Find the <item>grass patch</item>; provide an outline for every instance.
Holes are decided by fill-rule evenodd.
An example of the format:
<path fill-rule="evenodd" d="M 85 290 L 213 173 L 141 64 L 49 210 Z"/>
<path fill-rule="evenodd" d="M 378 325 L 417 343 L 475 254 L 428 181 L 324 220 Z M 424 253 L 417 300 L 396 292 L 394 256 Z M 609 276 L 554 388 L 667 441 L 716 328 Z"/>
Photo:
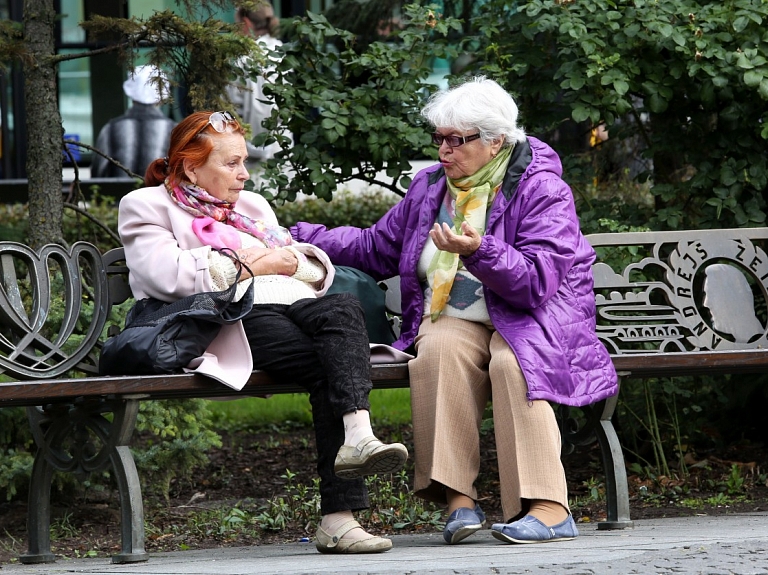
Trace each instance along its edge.
<path fill-rule="evenodd" d="M 225 429 L 258 428 L 282 424 L 289 421 L 307 425 L 311 424 L 311 410 L 307 394 L 280 394 L 268 398 L 250 397 L 233 400 L 210 400 L 208 406 L 212 415 L 212 420 L 219 429 Z"/>
<path fill-rule="evenodd" d="M 685 498 L 680 501 L 680 506 L 684 508 L 695 510 L 703 509 L 705 503 L 701 499 L 693 498 Z"/>
<path fill-rule="evenodd" d="M 376 424 L 401 425 L 405 425 L 411 423 L 411 410 L 410 389 L 406 388 L 404 389 L 396 389 L 374 390 L 370 393 L 371 411 L 371 418 L 375 429 Z"/>
<path fill-rule="evenodd" d="M 290 421 L 311 426 L 311 408 L 307 394 L 282 394 L 266 398 L 251 397 L 228 401 L 209 401 L 209 407 L 214 422 L 219 429 L 257 428 L 266 426 L 279 425 Z M 376 424 L 400 425 L 411 422 L 410 389 L 387 389 L 385 390 L 373 390 L 370 395 L 372 420 L 375 428 Z"/>

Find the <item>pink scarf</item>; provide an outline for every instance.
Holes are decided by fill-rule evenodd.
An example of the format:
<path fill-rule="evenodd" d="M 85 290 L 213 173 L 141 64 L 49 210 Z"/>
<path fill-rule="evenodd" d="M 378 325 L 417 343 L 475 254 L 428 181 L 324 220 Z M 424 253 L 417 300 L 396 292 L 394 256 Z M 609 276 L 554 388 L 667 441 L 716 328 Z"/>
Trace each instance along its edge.
<path fill-rule="evenodd" d="M 282 247 L 293 242 L 290 233 L 286 228 L 273 225 L 261 220 L 255 220 L 235 211 L 235 204 L 217 199 L 202 188 L 186 182 L 171 188 L 167 179 L 165 186 L 172 200 L 181 208 L 196 217 L 192 225 L 193 232 L 205 244 L 219 249 L 225 247 L 236 249 L 240 247 L 240 240 L 237 233 L 219 224 L 225 224 L 259 239 L 266 246 L 270 248 Z"/>

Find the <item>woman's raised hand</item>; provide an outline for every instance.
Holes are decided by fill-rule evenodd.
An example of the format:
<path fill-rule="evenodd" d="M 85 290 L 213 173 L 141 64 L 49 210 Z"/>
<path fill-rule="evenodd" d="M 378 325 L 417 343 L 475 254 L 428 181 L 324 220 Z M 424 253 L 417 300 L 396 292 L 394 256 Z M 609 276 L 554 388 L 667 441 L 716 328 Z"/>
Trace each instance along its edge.
<path fill-rule="evenodd" d="M 481 235 L 466 221 L 461 224 L 462 235 L 455 234 L 449 225 L 444 222 L 442 225 L 435 223 L 429 234 L 438 249 L 452 253 L 456 253 L 466 257 L 472 255 L 480 247 L 481 241 Z"/>

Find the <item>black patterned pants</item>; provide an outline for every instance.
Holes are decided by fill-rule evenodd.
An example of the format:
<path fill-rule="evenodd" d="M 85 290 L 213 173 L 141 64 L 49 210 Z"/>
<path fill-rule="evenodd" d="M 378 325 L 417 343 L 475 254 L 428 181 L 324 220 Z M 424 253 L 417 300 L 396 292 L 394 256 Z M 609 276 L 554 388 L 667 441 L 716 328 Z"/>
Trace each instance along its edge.
<path fill-rule="evenodd" d="M 368 397 L 372 386 L 370 378 L 370 351 L 363 310 L 358 299 L 349 293 L 338 293 L 315 299 L 302 299 L 291 305 L 257 304 L 243 320 L 253 357 L 254 369 L 264 370 L 278 381 L 298 383 L 308 391 L 312 409 L 318 456 L 317 470 L 320 477 L 321 511 L 323 515 L 339 511 L 364 509 L 369 506 L 368 493 L 363 479 L 347 480 L 336 477 L 333 468 L 336 455 L 344 440 L 342 416 L 357 409 L 371 409 Z"/>

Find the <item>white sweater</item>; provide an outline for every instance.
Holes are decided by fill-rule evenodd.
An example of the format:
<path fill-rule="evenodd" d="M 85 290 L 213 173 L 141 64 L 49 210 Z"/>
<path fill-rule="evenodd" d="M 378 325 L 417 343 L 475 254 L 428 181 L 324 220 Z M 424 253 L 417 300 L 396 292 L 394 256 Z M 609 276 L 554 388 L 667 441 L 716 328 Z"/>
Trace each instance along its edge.
<path fill-rule="evenodd" d="M 304 256 L 289 245 L 281 249 L 288 249 L 296 255 L 299 263 L 297 270 L 293 276 L 277 275 L 261 275 L 241 281 L 236 290 L 235 300 L 239 300 L 246 291 L 250 283 L 254 283 L 254 304 L 282 304 L 289 305 L 301 299 L 316 298 L 316 294 L 311 286 L 317 288 L 326 276 L 326 270 L 322 264 L 314 258 Z M 237 269 L 233 261 L 228 257 L 212 250 L 209 257 L 210 261 L 209 269 L 214 289 L 219 291 L 227 289 L 237 279 Z M 245 233 L 240 232 L 243 248 L 256 247 L 265 247 L 259 240 Z"/>

